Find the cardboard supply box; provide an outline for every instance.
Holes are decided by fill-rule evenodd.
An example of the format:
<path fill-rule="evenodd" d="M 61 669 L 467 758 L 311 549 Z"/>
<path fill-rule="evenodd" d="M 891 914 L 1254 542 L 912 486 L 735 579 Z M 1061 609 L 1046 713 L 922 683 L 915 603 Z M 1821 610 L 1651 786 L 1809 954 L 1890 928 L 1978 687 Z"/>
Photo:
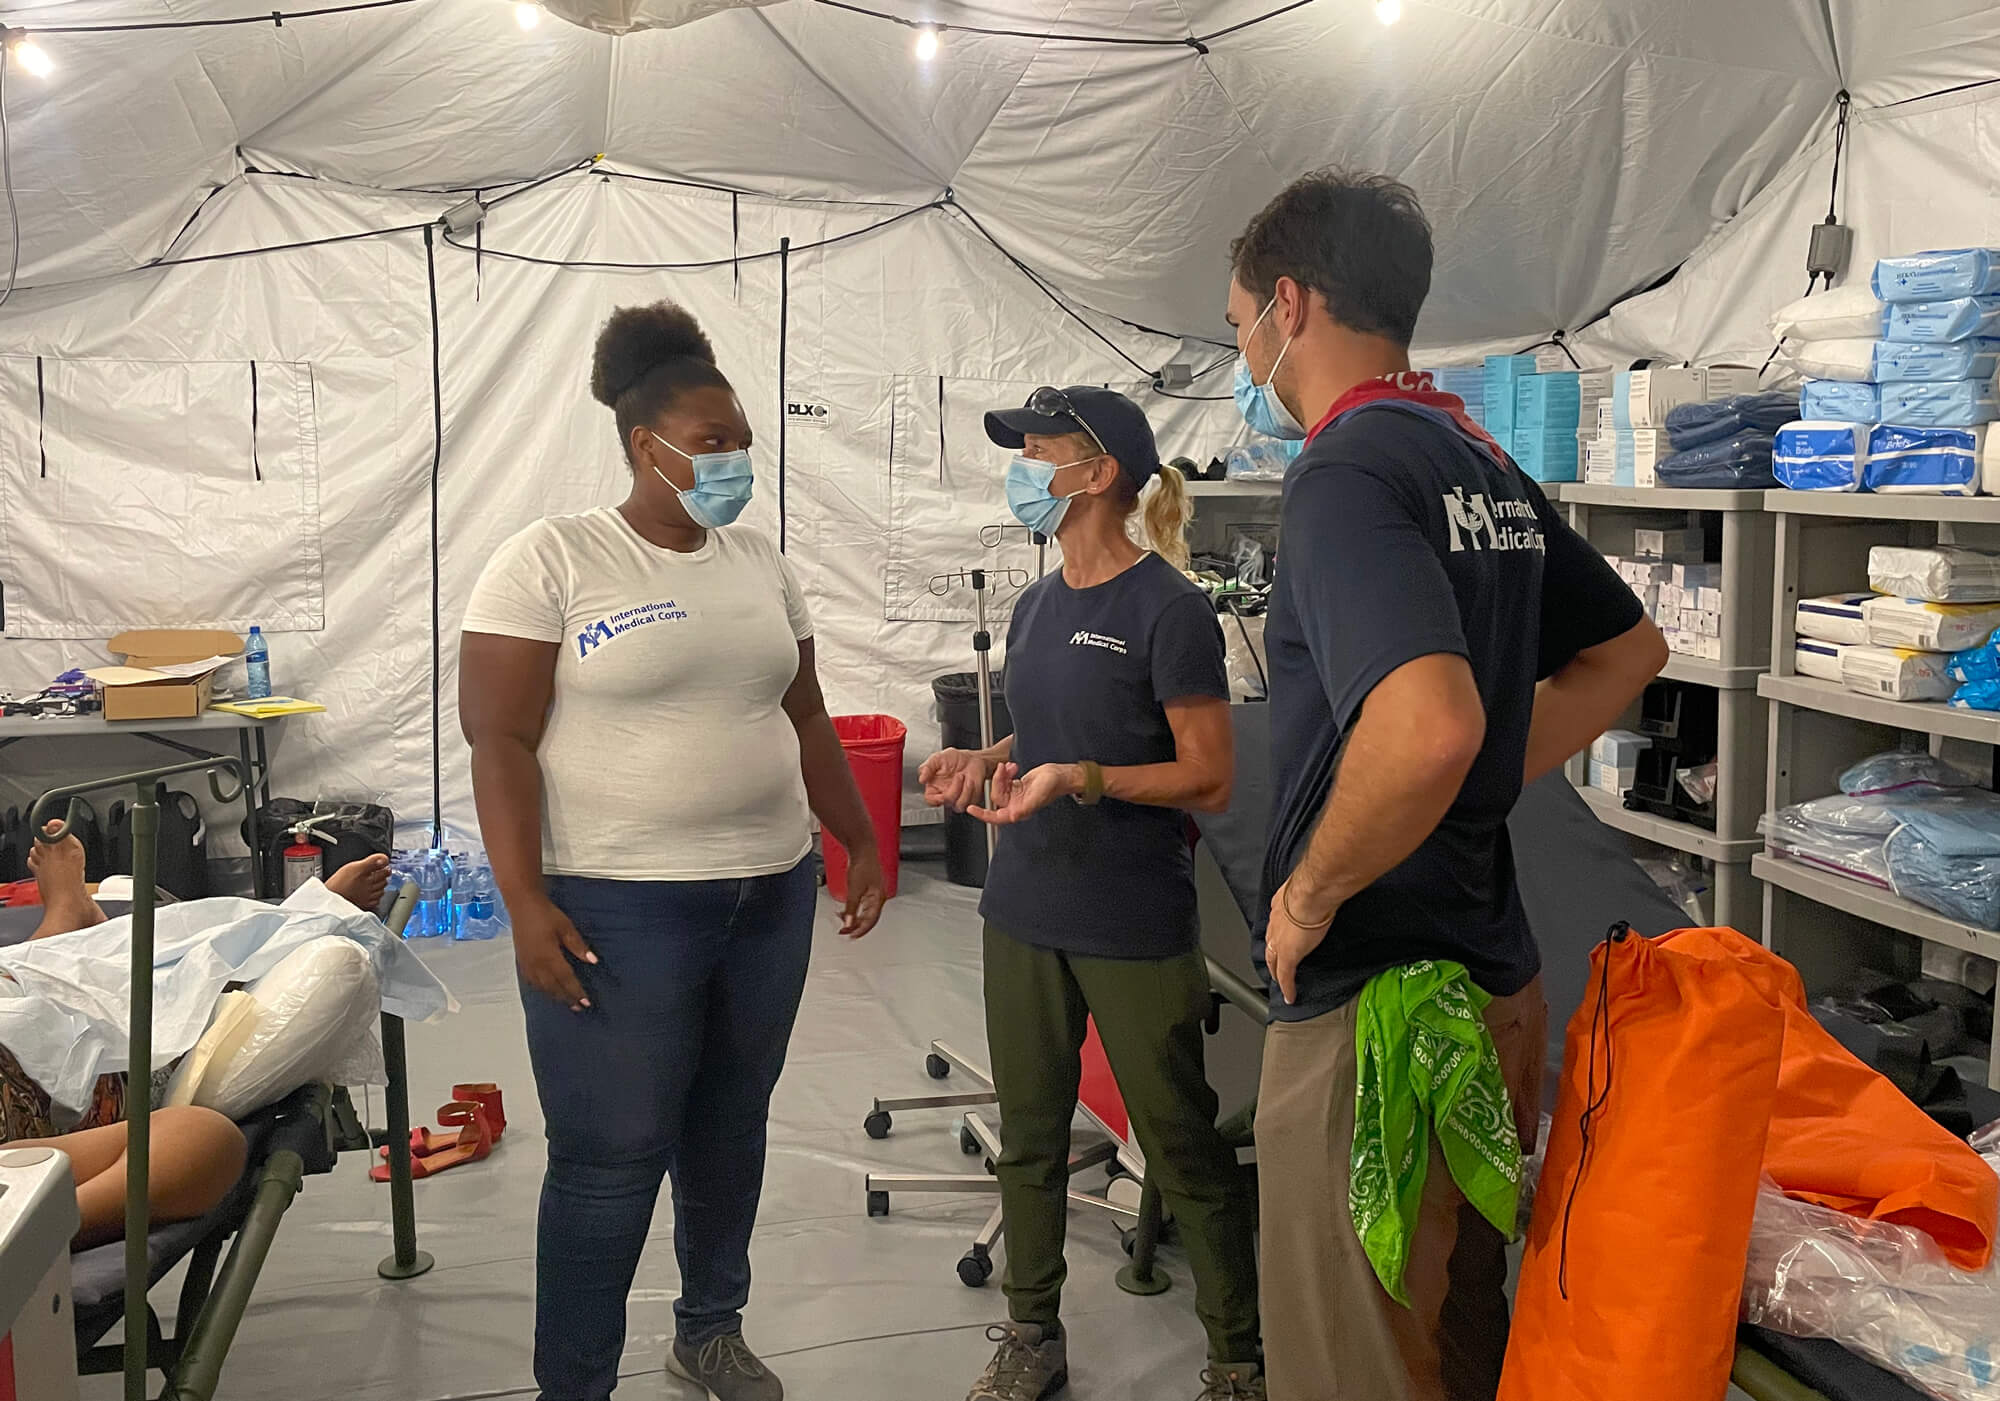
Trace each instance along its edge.
<path fill-rule="evenodd" d="M 215 671 L 242 652 L 243 638 L 226 631 L 194 629 L 145 629 L 123 632 L 109 641 L 109 650 L 125 658 L 125 665 L 90 670 L 85 673 L 104 688 L 104 716 L 107 721 L 195 718 L 209 705 Z"/>

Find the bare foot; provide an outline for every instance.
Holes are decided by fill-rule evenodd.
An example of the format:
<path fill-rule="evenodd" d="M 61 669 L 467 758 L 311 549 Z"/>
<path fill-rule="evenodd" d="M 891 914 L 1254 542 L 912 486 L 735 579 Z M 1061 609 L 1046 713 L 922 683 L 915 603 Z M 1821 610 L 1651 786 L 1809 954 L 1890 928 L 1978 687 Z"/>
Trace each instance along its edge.
<path fill-rule="evenodd" d="M 104 911 L 90 898 L 86 890 L 84 849 L 77 838 L 71 835 L 52 845 L 39 840 L 31 842 L 27 862 L 29 872 L 36 878 L 45 913 L 33 938 L 44 938 L 92 927 L 107 920 Z M 61 824 L 51 821 L 45 831 L 55 831 Z"/>
<path fill-rule="evenodd" d="M 325 879 L 325 885 L 330 891 L 367 913 L 374 913 L 379 907 L 386 892 L 390 863 L 388 856 L 376 854 L 347 864 Z"/>

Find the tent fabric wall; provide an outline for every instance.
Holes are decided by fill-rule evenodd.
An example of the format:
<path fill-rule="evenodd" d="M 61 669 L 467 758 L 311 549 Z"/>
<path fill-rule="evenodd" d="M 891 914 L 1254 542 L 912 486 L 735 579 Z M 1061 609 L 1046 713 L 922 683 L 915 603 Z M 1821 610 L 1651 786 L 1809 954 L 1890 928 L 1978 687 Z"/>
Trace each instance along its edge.
<path fill-rule="evenodd" d="M 445 820 L 472 825 L 453 697 L 455 621 L 482 560 L 527 520 L 617 499 L 624 472 L 607 416 L 585 393 L 591 337 L 613 306 L 672 296 L 702 317 L 757 429 L 762 492 L 748 520 L 775 533 L 775 443 L 785 433 L 788 548 L 808 584 L 831 701 L 841 710 L 888 710 L 927 734 L 930 676 L 971 665 L 967 599 L 929 595 L 928 576 L 982 563 L 1032 568 L 1025 543 L 983 552 L 978 527 L 1004 521 L 999 453 L 976 430 L 980 410 L 1046 381 L 1108 383 L 1142 393 L 1168 454 L 1217 455 L 1242 432 L 1228 402 L 1170 400 L 1144 387 L 1170 357 L 1218 367 L 1195 392 L 1226 394 L 1225 247 L 1251 212 L 1297 171 L 1331 161 L 1387 169 L 1415 183 L 1438 229 L 1438 274 L 1418 340 L 1426 361 L 1522 345 L 1616 309 L 1575 339 L 1587 357 L 1764 355 L 1768 310 L 1795 295 L 1807 224 L 1823 214 L 1835 96 L 1844 83 L 1856 97 L 1841 203 L 1867 257 L 1907 245 L 1993 240 L 1994 87 L 1926 97 L 2000 66 L 2000 21 L 1970 0 L 1885 8 L 1860 0 L 1662 6 L 1631 0 L 1409 0 L 1398 27 L 1376 25 L 1364 0 L 1322 0 L 1193 48 L 1183 42 L 1263 15 L 1256 0 L 1051 0 L 931 6 L 920 16 L 948 23 L 1175 41 L 1145 48 L 949 32 L 936 62 L 913 62 L 908 28 L 803 0 L 735 8 L 617 38 L 553 19 L 523 33 L 501 0 L 438 0 L 296 22 L 133 34 L 56 34 L 51 27 L 239 14 L 214 0 L 66 0 L 15 12 L 58 64 L 46 84 L 11 70 L 6 82 L 22 240 L 21 284 L 0 317 L 0 567 L 15 632 L 84 633 L 106 623 L 39 575 L 73 571 L 76 596 L 102 600 L 237 531 L 276 541 L 253 565 L 266 592 L 187 604 L 206 620 L 285 622 L 272 638 L 278 682 L 330 707 L 291 726 L 278 760 L 284 792 L 386 798 L 407 817 L 429 816 L 432 755 L 431 475 L 434 456 L 430 276 L 435 267 L 443 435 L 437 483 Z M 127 503 L 160 528 L 116 551 L 33 516 L 19 365 L 43 361 L 309 366 L 314 500 L 271 529 L 231 504 L 147 487 Z M 28 688 L 103 653 L 96 637 L 11 636 L 0 650 L 0 688 Z M 197 479 L 242 450 L 234 406 L 172 442 L 122 446 Z M 474 191 L 495 202 L 472 250 L 415 232 Z M 0 781 L 14 797 L 62 767 L 45 747 L 16 746 Z M 650 1 L 592 13 L 666 23 L 715 7 Z M 778 240 L 790 238 L 784 401 L 779 401 L 779 261 Z M 579 271 L 508 256 L 710 267 Z M 128 421 L 107 402 L 84 436 L 123 443 Z M 1062 310 L 1008 255 L 1046 281 L 1077 313 Z M 317 548 L 318 613 L 302 581 Z"/>

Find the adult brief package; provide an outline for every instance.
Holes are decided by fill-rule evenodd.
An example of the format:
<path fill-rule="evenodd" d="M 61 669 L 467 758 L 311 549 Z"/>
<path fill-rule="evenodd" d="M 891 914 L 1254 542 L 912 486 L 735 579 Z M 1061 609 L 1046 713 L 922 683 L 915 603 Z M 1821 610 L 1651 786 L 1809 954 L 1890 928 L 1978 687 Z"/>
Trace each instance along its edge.
<path fill-rule="evenodd" d="M 1833 380 L 1809 380 L 1801 390 L 1798 418 L 1871 425 L 1883 421 L 1881 389 L 1874 383 Z"/>
<path fill-rule="evenodd" d="M 1915 426 L 1977 426 L 2000 418 L 2000 397 L 1997 397 L 1992 379 L 1944 382 L 1897 382 L 1880 386 L 1880 413 L 1866 421 Z M 1851 390 L 1867 386 L 1842 386 Z"/>
<path fill-rule="evenodd" d="M 1948 604 L 1884 596 L 1869 599 L 1863 606 L 1869 644 L 1934 652 L 1954 653 L 1981 646 L 2000 624 L 2000 604 Z"/>
<path fill-rule="evenodd" d="M 1898 701 L 1942 701 L 1949 698 L 1957 686 L 1944 673 L 1945 655 L 1869 645 L 1849 647 L 1841 655 L 1842 685 L 1857 693 Z"/>
<path fill-rule="evenodd" d="M 1795 629 L 1799 637 L 1838 643 L 1861 644 L 1869 641 L 1864 605 L 1878 595 L 1863 593 L 1847 593 L 1802 600 L 1797 606 Z"/>
<path fill-rule="evenodd" d="M 1912 344 L 1883 341 L 1874 343 L 1872 378 L 1879 382 L 1906 381 L 1935 382 L 1962 380 L 1992 380 L 2000 371 L 2000 340 L 1984 337 L 1950 344 Z"/>
<path fill-rule="evenodd" d="M 1984 296 L 1916 303 L 1901 303 L 1891 306 L 1885 340 L 1914 343 L 1949 343 L 2000 336 L 2000 296 Z"/>
<path fill-rule="evenodd" d="M 1872 279 L 1872 290 L 1884 303 L 1923 302 L 2000 293 L 2000 250 L 1981 248 L 1935 251 L 1878 259 Z"/>
<path fill-rule="evenodd" d="M 1795 647 L 1795 669 L 1799 674 L 1838 683 L 1843 681 L 1842 656 L 1856 644 L 1846 644 L 1810 639 L 1801 639 Z"/>
<path fill-rule="evenodd" d="M 1883 493 L 1965 496 L 1978 495 L 1981 469 L 1980 459 L 1987 427 L 1926 427 L 1883 424 L 1870 429 L 1862 479 L 1863 489 Z"/>
<path fill-rule="evenodd" d="M 1774 314 L 1770 324 L 1774 340 L 1796 339 L 1818 341 L 1857 337 L 1871 340 L 1882 337 L 1887 310 L 1870 286 L 1857 284 L 1802 298 L 1786 305 Z"/>
<path fill-rule="evenodd" d="M 1870 587 L 1880 593 L 1937 602 L 2000 603 L 2000 556 L 1955 546 L 1913 547 L 1877 545 L 1870 549 L 1868 567 Z"/>
<path fill-rule="evenodd" d="M 1851 492 L 1860 490 L 1869 452 L 1869 428 L 1866 424 L 1829 420 L 1802 420 L 1785 425 L 1773 437 L 1773 472 L 1781 484 L 1793 490 Z"/>

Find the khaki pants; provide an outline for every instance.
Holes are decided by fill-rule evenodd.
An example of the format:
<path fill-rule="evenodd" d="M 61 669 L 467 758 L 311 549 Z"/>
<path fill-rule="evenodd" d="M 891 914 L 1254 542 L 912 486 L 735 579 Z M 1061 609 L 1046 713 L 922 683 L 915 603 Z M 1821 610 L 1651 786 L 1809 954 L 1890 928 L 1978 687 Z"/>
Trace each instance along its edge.
<path fill-rule="evenodd" d="M 1356 1087 L 1355 1003 L 1306 1022 L 1272 1024 L 1267 1037 L 1256 1127 L 1261 1209 L 1262 1316 L 1271 1401 L 1492 1401 L 1498 1387 L 1508 1331 L 1505 1242 L 1458 1190 L 1433 1139 L 1421 1210 L 1404 1278 L 1413 1307 L 1400 1307 L 1383 1291 L 1353 1227 L 1348 1198 Z M 1516 996 L 1493 1000 L 1484 1015 L 1496 1045 L 1525 1151 L 1532 1149 L 1538 1127 L 1547 1012 L 1539 978 Z"/>

